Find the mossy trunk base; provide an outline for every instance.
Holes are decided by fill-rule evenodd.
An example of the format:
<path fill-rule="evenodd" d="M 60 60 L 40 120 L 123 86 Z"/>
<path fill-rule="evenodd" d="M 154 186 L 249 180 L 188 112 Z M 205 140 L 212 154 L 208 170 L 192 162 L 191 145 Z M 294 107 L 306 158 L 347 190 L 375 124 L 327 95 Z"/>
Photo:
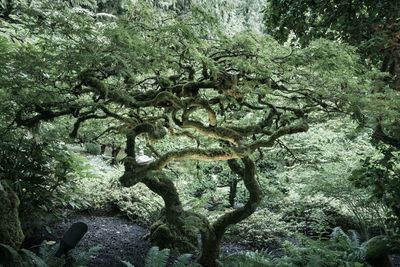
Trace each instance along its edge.
<path fill-rule="evenodd" d="M 150 231 L 150 242 L 155 245 L 162 249 L 164 248 L 168 248 L 176 250 L 181 253 L 193 253 L 198 247 L 198 228 L 197 223 L 198 219 L 194 215 L 183 213 L 182 218 L 177 219 L 177 223 L 173 224 L 168 223 L 164 216 L 163 216 L 151 226 Z"/>
<path fill-rule="evenodd" d="M 4 181 L 0 181 L 0 243 L 8 245 L 18 250 L 24 239 L 24 235 L 21 226 L 18 213 L 19 199 L 15 193 Z"/>

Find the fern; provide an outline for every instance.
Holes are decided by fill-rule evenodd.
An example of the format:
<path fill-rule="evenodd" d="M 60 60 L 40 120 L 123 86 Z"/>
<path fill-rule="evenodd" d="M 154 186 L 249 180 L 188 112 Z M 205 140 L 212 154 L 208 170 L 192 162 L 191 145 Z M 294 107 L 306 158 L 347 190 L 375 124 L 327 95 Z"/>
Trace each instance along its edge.
<path fill-rule="evenodd" d="M 354 230 L 351 230 L 349 231 L 351 235 L 350 237 L 352 244 L 353 247 L 360 247 L 362 243 L 361 240 L 361 238 L 358 232 Z"/>
<path fill-rule="evenodd" d="M 48 264 L 42 259 L 32 252 L 28 250 L 23 249 L 19 251 L 20 256 L 22 260 L 22 262 L 31 264 L 28 266 L 41 267 L 48 267 Z"/>
<path fill-rule="evenodd" d="M 88 265 L 90 258 L 91 258 L 99 253 L 98 252 L 102 249 L 102 247 L 101 245 L 97 245 L 93 247 L 92 247 L 87 251 L 82 252 L 75 256 L 76 264 L 78 266 L 83 266 Z"/>
<path fill-rule="evenodd" d="M 7 266 L 22 267 L 26 266 L 39 267 L 48 267 L 48 266 L 45 261 L 44 261 L 39 257 L 30 251 L 24 249 L 18 250 L 18 251 L 13 248 L 9 246 L 4 244 L 0 244 L 0 266 Z M 29 263 L 29 265 L 26 264 Z"/>
<path fill-rule="evenodd" d="M 126 261 L 121 261 L 122 264 L 126 267 L 136 267 L 134 265 Z"/>
<path fill-rule="evenodd" d="M 331 235 L 331 240 L 339 242 L 351 248 L 353 243 L 349 235 L 343 231 L 341 227 L 335 227 L 332 232 Z"/>
<path fill-rule="evenodd" d="M 146 257 L 145 263 L 145 267 L 165 267 L 169 258 L 170 254 L 170 250 L 168 249 L 159 250 L 159 248 L 157 247 L 152 247 L 149 251 Z M 201 267 L 201 265 L 200 264 L 191 262 L 192 260 L 192 254 L 183 254 L 175 261 L 173 267 Z M 135 266 L 126 261 L 121 261 L 122 264 L 126 267 L 133 267 Z"/>
<path fill-rule="evenodd" d="M 192 260 L 193 255 L 191 254 L 183 254 L 176 260 L 173 266 L 174 267 L 201 267 L 201 265 L 200 264 L 191 262 Z"/>
<path fill-rule="evenodd" d="M 250 251 L 246 252 L 245 252 L 226 257 L 223 261 L 223 266 L 230 267 L 256 267 L 263 266 L 267 267 L 280 266 L 284 266 L 282 265 L 278 265 L 276 261 L 273 259 L 271 255 L 265 252 L 260 251 L 262 252 L 256 251 L 257 252 Z"/>
<path fill-rule="evenodd" d="M 331 235 L 331 240 L 336 242 L 341 245 L 346 252 L 346 259 L 353 261 L 359 261 L 361 262 L 365 260 L 366 253 L 367 249 L 367 242 L 361 242 L 360 235 L 354 230 L 350 230 L 348 234 L 341 229 L 341 227 L 335 227 Z"/>
<path fill-rule="evenodd" d="M 146 258 L 145 262 L 145 266 L 148 267 L 164 267 L 169 259 L 170 251 L 169 249 L 158 250 L 160 249 L 157 247 L 152 247 L 149 251 Z"/>
<path fill-rule="evenodd" d="M 55 257 L 56 252 L 59 248 L 59 244 L 53 245 L 48 245 L 45 240 L 40 247 L 39 254 L 39 255 L 48 265 L 49 266 L 63 266 L 65 262 L 66 261 L 62 258 Z"/>

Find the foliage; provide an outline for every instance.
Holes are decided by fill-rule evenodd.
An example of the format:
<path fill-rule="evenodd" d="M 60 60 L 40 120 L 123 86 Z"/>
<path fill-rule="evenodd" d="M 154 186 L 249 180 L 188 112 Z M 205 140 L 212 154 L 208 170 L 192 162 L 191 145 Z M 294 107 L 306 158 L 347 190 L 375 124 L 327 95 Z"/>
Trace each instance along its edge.
<path fill-rule="evenodd" d="M 397 21 L 400 8 L 397 2 L 389 0 L 376 2 L 372 0 L 362 1 L 315 1 L 309 0 L 295 1 L 287 0 L 283 1 L 273 0 L 267 3 L 264 11 L 266 24 L 269 32 L 280 40 L 285 41 L 292 31 L 304 44 L 310 41 L 321 37 L 330 39 L 343 40 L 353 45 L 360 47 L 363 53 L 380 57 L 378 51 L 387 44 L 389 38 L 391 37 L 390 32 Z"/>
<path fill-rule="evenodd" d="M 311 212 L 310 205 L 315 207 L 315 211 L 321 208 L 317 213 L 329 215 L 331 217 L 325 219 L 331 227 L 341 225 L 347 229 L 358 229 L 366 237 L 377 229 L 386 229 L 384 221 L 387 216 L 386 208 L 380 203 L 376 201 L 370 201 L 371 194 L 369 190 L 358 188 L 348 179 L 353 171 L 361 167 L 361 161 L 367 157 L 380 154 L 370 142 L 370 132 L 358 127 L 356 123 L 349 118 L 343 118 L 331 120 L 327 123 L 316 122 L 315 126 L 308 132 L 307 137 L 300 138 L 288 138 L 284 140 L 286 147 L 277 149 L 276 154 L 278 158 L 277 167 L 274 172 L 278 178 L 287 187 L 286 201 L 283 205 L 289 208 L 292 204 L 295 211 L 307 209 Z M 302 205 L 296 206 L 296 202 Z M 270 157 L 272 161 L 274 157 Z"/>
<path fill-rule="evenodd" d="M 292 229 L 309 233 L 326 234 L 333 222 L 334 204 L 324 208 L 328 198 L 345 204 L 346 193 L 358 195 L 351 187 L 342 194 L 330 195 L 329 187 L 335 185 L 335 193 L 346 187 L 343 174 L 354 167 L 347 164 L 356 158 L 343 152 L 350 142 L 342 144 L 340 150 L 344 160 L 330 153 L 319 155 L 321 148 L 330 144 L 329 136 L 321 134 L 316 151 L 311 149 L 308 160 L 314 169 L 303 170 L 304 165 L 282 166 L 277 159 L 260 166 L 264 172 L 257 176 L 254 161 L 254 157 L 277 152 L 273 145 L 287 143 L 298 144 L 307 142 L 305 133 L 294 139 L 287 136 L 307 131 L 309 127 L 353 109 L 362 111 L 360 117 L 376 120 L 364 108 L 371 99 L 365 97 L 375 85 L 376 77 L 384 77 L 376 70 L 367 68 L 353 46 L 321 39 L 312 40 L 304 48 L 281 45 L 270 36 L 248 31 L 229 35 L 224 33 L 216 20 L 201 8 L 195 7 L 186 12 L 164 11 L 154 8 L 146 1 L 121 1 L 117 11 L 109 2 L 90 1 L 35 0 L 28 3 L 22 1 L 6 15 L 0 39 L 0 59 L 6 67 L 0 69 L 0 100 L 5 103 L 0 119 L 13 134 L 19 131 L 32 132 L 32 143 L 50 154 L 48 158 L 35 154 L 39 168 L 31 172 L 36 175 L 44 170 L 38 182 L 41 186 L 50 177 L 58 181 L 57 188 L 69 185 L 66 176 L 79 175 L 79 193 L 88 199 L 87 206 L 102 207 L 112 203 L 133 219 L 147 223 L 152 222 L 160 209 L 162 197 L 164 204 L 163 215 L 151 229 L 151 240 L 156 241 L 157 232 L 167 247 L 179 246 L 178 238 L 197 241 L 197 232 L 203 232 L 203 249 L 199 261 L 214 266 L 217 262 L 220 241 L 228 228 L 256 212 L 260 219 L 241 227 L 259 242 L 272 239 L 276 232 L 286 236 Z M 70 161 L 68 150 L 60 146 L 60 141 L 98 143 L 100 139 L 114 141 L 119 144 L 126 141 L 124 165 L 96 175 L 87 170 L 71 172 L 74 162 Z M 221 205 L 211 214 L 201 207 L 206 198 L 215 196 L 218 201 L 227 195 L 219 187 L 240 179 L 236 201 L 247 203 L 240 208 L 226 208 Z M 297 264 L 304 265 L 313 261 L 336 262 L 339 253 L 330 252 L 323 256 L 318 246 L 307 249 L 287 247 Z M 230 170 L 197 169 L 197 183 L 191 176 L 194 172 L 182 167 L 187 160 L 195 161 L 227 162 Z M 267 216 L 273 216 L 279 227 L 267 233 L 258 233 Z M 256 210 L 262 199 L 260 184 L 271 193 L 267 199 L 276 201 Z M 195 231 L 186 231 L 192 223 L 186 221 L 187 209 L 198 222 Z M 144 148 L 152 158 L 145 163 L 138 160 L 138 150 Z M 48 137 L 54 134 L 49 151 L 39 139 Z M 325 157 L 331 162 L 321 168 L 318 160 Z M 321 176 L 323 196 L 316 194 Z M 72 196 L 75 208 L 80 206 L 79 196 Z M 47 133 L 46 123 L 58 126 Z M 61 170 L 44 168 L 60 165 Z M 282 195 L 287 199 L 276 205 Z M 311 204 L 320 199 L 318 208 Z M 96 13 L 105 9 L 113 13 Z M 298 147 L 298 151 L 305 154 L 304 148 Z M 395 108 L 395 100 L 389 103 Z"/>
<path fill-rule="evenodd" d="M 77 190 L 76 183 L 77 178 L 84 168 L 81 159 L 74 154 L 69 152 L 65 144 L 55 142 L 50 139 L 46 139 L 46 134 L 42 135 L 43 140 L 38 141 L 28 133 L 21 131 L 4 135 L 0 145 L 0 178 L 8 180 L 21 200 L 20 211 L 21 216 L 27 215 L 30 218 L 38 212 L 47 213 L 56 211 L 57 207 L 67 206 L 73 197 L 73 192 Z"/>
<path fill-rule="evenodd" d="M 267 209 L 262 209 L 257 211 L 249 218 L 231 228 L 228 233 L 228 236 L 237 242 L 247 243 L 255 247 L 275 247 L 282 242 L 283 239 L 293 235 L 295 231 L 295 225 L 289 222 L 285 222 L 282 217 L 282 214 L 272 212 Z"/>
<path fill-rule="evenodd" d="M 149 251 L 146 258 L 145 265 L 149 267 L 160 267 L 165 266 L 169 257 L 169 255 L 170 251 L 168 249 L 160 250 L 159 251 L 158 247 L 152 247 Z"/>
<path fill-rule="evenodd" d="M 132 220 L 140 224 L 149 225 L 157 219 L 162 207 L 162 202 L 159 197 L 144 186 L 140 184 L 130 188 L 122 188 L 118 180 L 123 172 L 123 166 L 119 165 L 110 166 L 99 156 L 87 156 L 85 160 L 85 165 L 86 171 L 82 173 L 79 180 L 77 180 L 77 184 L 79 191 L 75 198 L 71 201 L 78 204 L 75 208 L 92 211 L 115 211 L 115 209 Z M 81 196 L 85 196 L 84 204 L 81 201 Z"/>
<path fill-rule="evenodd" d="M 226 257 L 223 261 L 223 266 L 277 266 L 281 267 L 298 266 L 346 266 L 359 267 L 363 266 L 363 260 L 355 257 L 349 257 L 348 253 L 352 253 L 359 248 L 349 248 L 347 243 L 337 243 L 338 236 L 335 234 L 330 241 L 317 241 L 298 236 L 294 239 L 294 243 L 286 240 L 283 244 L 283 250 L 279 252 L 280 251 L 264 252 L 266 251 L 246 252 Z"/>
<path fill-rule="evenodd" d="M 168 262 L 168 260 L 170 257 L 170 251 L 169 249 L 165 249 L 161 250 L 157 247 L 151 247 L 146 257 L 145 262 L 145 267 L 163 267 L 167 266 Z M 192 262 L 192 255 L 190 254 L 183 254 L 174 261 L 173 267 L 184 267 L 186 266 L 191 267 L 200 267 L 200 265 Z M 121 262 L 127 267 L 132 267 L 133 265 L 128 262 L 124 261 Z"/>
<path fill-rule="evenodd" d="M 28 250 L 22 249 L 18 251 L 4 244 L 0 244 L 0 264 L 4 264 L 4 266 L 27 267 L 55 267 L 64 266 L 66 263 L 66 258 L 61 258 L 55 257 L 55 254 L 58 249 L 58 245 L 49 245 L 44 242 L 40 248 L 39 256 Z M 87 251 L 76 253 L 72 259 L 69 255 L 68 263 L 70 267 L 79 266 L 87 266 L 89 262 L 90 258 L 97 254 L 101 246 L 96 246 L 91 248 Z"/>
<path fill-rule="evenodd" d="M 96 155 L 100 155 L 101 151 L 100 145 L 99 144 L 91 143 L 85 143 L 85 147 L 86 151 L 90 154 Z"/>
<path fill-rule="evenodd" d="M 5 266 L 28 267 L 47 267 L 47 264 L 40 258 L 30 251 L 24 249 L 17 251 L 11 247 L 3 244 L 0 244 L 0 264 L 1 264 Z"/>
<path fill-rule="evenodd" d="M 391 218 L 392 230 L 399 231 L 398 226 L 396 225 L 400 216 L 400 177 L 399 152 L 390 147 L 384 146 L 380 147 L 381 154 L 374 157 L 370 156 L 363 160 L 362 161 L 362 166 L 354 171 L 351 178 L 354 183 L 359 187 L 369 189 L 372 193 L 371 200 L 377 200 L 390 208 L 392 212 L 398 219 Z"/>
<path fill-rule="evenodd" d="M 326 1 L 303 0 L 297 1 L 287 0 L 283 1 L 273 0 L 267 3 L 264 12 L 266 24 L 269 32 L 279 40 L 283 42 L 287 40 L 294 43 L 298 40 L 303 46 L 322 37 L 328 39 L 349 44 L 357 47 L 364 60 L 364 64 L 371 69 L 379 69 L 387 75 L 377 74 L 375 78 L 375 84 L 370 92 L 364 95 L 354 94 L 348 98 L 353 103 L 348 111 L 363 125 L 371 125 L 376 128 L 374 138 L 399 149 L 400 145 L 398 109 L 400 85 L 399 40 L 399 18 L 400 6 L 397 1 L 387 0 L 377 2 L 372 0 L 362 1 Z"/>
<path fill-rule="evenodd" d="M 331 240 L 340 244 L 338 246 L 343 248 L 346 252 L 345 259 L 352 261 L 356 261 L 361 262 L 365 261 L 366 255 L 367 247 L 365 242 L 361 242 L 361 238 L 359 234 L 354 230 L 350 230 L 348 234 L 343 231 L 340 227 L 335 227 L 331 234 Z"/>

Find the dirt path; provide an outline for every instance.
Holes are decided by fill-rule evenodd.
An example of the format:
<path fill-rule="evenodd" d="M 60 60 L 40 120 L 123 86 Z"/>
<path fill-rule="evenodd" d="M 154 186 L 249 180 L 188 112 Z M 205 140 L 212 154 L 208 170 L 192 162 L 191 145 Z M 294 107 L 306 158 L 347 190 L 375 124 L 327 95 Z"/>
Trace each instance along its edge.
<path fill-rule="evenodd" d="M 147 228 L 142 227 L 123 218 L 118 217 L 104 216 L 75 215 L 62 222 L 58 222 L 53 226 L 56 236 L 61 237 L 71 224 L 79 221 L 88 224 L 88 232 L 74 250 L 75 254 L 83 251 L 87 251 L 98 244 L 102 247 L 96 256 L 91 259 L 89 265 L 99 267 L 106 266 L 117 267 L 124 266 L 121 262 L 121 260 L 127 261 L 131 263 L 136 267 L 140 267 L 144 266 L 144 261 L 151 244 L 143 238 L 149 232 Z M 222 247 L 222 254 L 226 255 L 250 249 L 242 245 L 231 243 L 225 243 Z"/>
<path fill-rule="evenodd" d="M 99 244 L 102 247 L 99 251 L 97 255 L 90 260 L 90 266 L 123 266 L 121 260 L 127 261 L 138 267 L 144 265 L 144 260 L 148 250 L 151 246 L 143 237 L 148 233 L 147 229 L 121 218 L 116 217 L 96 216 L 74 216 L 64 222 L 59 223 L 54 226 L 56 235 L 61 236 L 68 228 L 72 223 L 80 221 L 86 223 L 88 226 L 88 232 L 77 246 L 74 252 L 85 251 Z"/>

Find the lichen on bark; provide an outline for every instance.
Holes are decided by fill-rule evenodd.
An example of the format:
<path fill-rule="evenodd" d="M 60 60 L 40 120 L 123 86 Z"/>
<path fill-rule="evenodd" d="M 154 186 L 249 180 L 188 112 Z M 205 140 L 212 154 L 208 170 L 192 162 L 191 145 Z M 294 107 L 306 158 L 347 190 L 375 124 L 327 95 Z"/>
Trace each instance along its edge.
<path fill-rule="evenodd" d="M 19 217 L 18 208 L 20 202 L 18 197 L 9 185 L 4 181 L 0 181 L 0 243 L 8 245 L 18 250 L 24 239 L 24 235 L 22 230 L 20 221 Z"/>

